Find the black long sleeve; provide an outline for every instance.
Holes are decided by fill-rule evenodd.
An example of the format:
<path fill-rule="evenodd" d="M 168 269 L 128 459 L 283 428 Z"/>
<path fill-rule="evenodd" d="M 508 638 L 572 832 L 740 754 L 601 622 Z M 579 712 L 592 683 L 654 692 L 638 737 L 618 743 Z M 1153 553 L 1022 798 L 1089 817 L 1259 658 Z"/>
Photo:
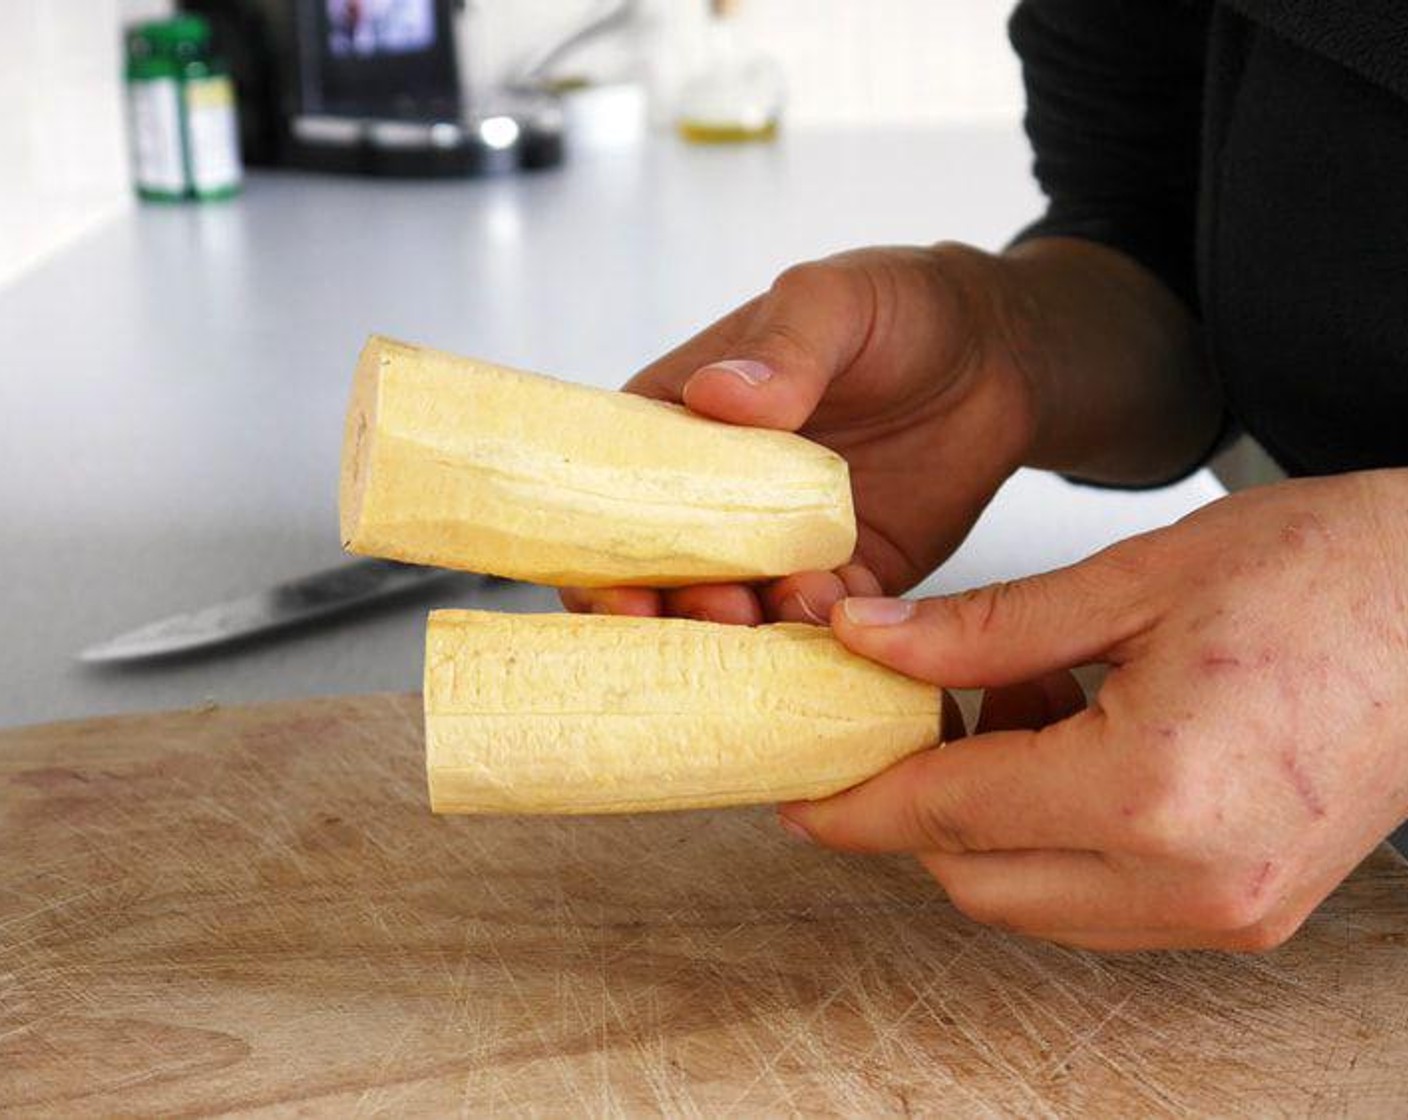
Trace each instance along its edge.
<path fill-rule="evenodd" d="M 1009 34 L 1022 63 L 1027 102 L 1025 125 L 1035 153 L 1034 172 L 1049 201 L 1048 213 L 1019 234 L 1019 239 L 1042 235 L 1076 236 L 1118 248 L 1157 274 L 1196 311 L 1195 258 L 1204 72 L 1209 12 L 1206 5 L 1148 0 L 1023 0 L 1010 19 Z"/>

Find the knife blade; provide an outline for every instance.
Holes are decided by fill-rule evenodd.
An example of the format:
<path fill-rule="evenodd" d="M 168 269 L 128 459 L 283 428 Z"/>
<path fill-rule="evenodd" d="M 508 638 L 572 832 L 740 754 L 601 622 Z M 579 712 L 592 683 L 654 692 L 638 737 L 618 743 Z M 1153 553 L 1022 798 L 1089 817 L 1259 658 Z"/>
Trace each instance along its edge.
<path fill-rule="evenodd" d="M 229 601 L 164 618 L 82 650 L 76 656 L 79 661 L 92 664 L 150 659 L 221 646 L 244 638 L 349 613 L 357 608 L 451 578 L 465 578 L 465 573 L 377 559 L 359 559 Z M 486 576 L 478 577 L 486 586 L 510 582 Z"/>

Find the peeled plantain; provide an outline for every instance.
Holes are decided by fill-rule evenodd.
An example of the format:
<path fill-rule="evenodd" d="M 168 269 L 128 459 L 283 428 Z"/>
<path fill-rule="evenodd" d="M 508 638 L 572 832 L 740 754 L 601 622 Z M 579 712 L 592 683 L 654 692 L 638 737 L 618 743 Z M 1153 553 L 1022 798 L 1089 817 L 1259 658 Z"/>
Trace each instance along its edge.
<path fill-rule="evenodd" d="M 850 559 L 857 538 L 847 465 L 839 455 L 792 433 L 732 426 L 699 417 L 678 406 L 561 381 L 373 336 L 362 350 L 346 422 L 340 490 L 343 545 L 352 552 L 475 571 L 559 586 L 668 585 L 762 579 L 801 570 L 835 568 Z"/>
<path fill-rule="evenodd" d="M 428 775 L 432 807 L 436 812 L 592 813 L 674 809 L 821 797 L 854 785 L 909 754 L 937 743 L 941 734 L 940 691 L 847 652 L 826 628 L 796 624 L 743 627 L 687 620 L 554 614 L 526 615 L 450 610 L 431 612 L 427 634 L 424 691 Z"/>

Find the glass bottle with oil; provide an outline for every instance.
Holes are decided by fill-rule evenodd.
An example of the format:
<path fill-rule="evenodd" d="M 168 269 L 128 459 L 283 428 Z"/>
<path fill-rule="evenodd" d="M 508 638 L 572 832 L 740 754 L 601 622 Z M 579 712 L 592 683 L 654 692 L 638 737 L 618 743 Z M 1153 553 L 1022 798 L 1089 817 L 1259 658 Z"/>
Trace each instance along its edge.
<path fill-rule="evenodd" d="M 776 138 L 785 101 L 785 85 L 780 67 L 772 57 L 744 46 L 736 24 L 737 0 L 709 0 L 709 16 L 705 28 L 705 54 L 703 67 L 682 87 L 677 115 L 677 131 L 686 141 L 711 144 L 765 141 Z"/>

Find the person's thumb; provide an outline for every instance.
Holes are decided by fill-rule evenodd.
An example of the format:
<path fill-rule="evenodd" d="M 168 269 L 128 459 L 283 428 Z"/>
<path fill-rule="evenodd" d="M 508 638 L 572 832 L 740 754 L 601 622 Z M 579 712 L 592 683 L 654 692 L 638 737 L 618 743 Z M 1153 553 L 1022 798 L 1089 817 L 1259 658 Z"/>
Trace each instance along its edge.
<path fill-rule="evenodd" d="M 1100 660 L 1149 626 L 1156 610 L 1150 590 L 1119 554 L 1120 544 L 1081 563 L 1030 578 L 989 585 L 964 593 L 919 600 L 854 596 L 836 603 L 830 618 L 834 633 L 850 650 L 916 678 L 951 688 L 995 687 L 1024 681 L 1048 672 Z"/>
<path fill-rule="evenodd" d="M 695 412 L 732 423 L 794 431 L 807 421 L 831 382 L 857 358 L 869 334 L 875 311 L 873 286 L 858 269 L 820 262 L 796 266 L 781 274 L 768 292 L 747 308 L 737 336 L 730 343 L 730 353 L 695 370 L 682 387 L 684 403 Z"/>

